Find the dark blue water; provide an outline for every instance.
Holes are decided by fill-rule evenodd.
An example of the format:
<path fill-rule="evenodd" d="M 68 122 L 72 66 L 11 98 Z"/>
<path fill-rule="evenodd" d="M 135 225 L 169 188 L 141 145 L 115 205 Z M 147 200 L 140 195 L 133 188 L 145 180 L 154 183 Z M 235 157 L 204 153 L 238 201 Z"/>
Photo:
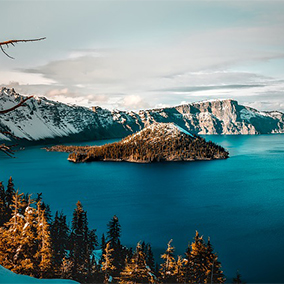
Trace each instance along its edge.
<path fill-rule="evenodd" d="M 137 164 L 129 163 L 97 162 L 86 164 L 74 164 L 67 161 L 67 153 L 46 152 L 38 147 L 32 147 L 16 154 L 16 160 L 0 156 L 0 180 L 7 182 L 9 175 L 13 177 L 16 187 L 22 191 L 31 193 L 42 192 L 45 201 L 50 204 L 53 212 L 61 209 L 70 217 L 77 201 L 80 200 L 87 211 L 90 226 L 96 228 L 99 236 L 106 231 L 106 224 L 115 213 L 119 217 L 122 228 L 122 240 L 125 245 L 133 246 L 140 240 L 150 242 L 154 248 L 157 256 L 165 249 L 168 241 L 172 238 L 178 254 L 182 255 L 197 230 L 205 237 L 209 236 L 218 254 L 227 278 L 232 278 L 238 268 L 246 282 L 283 282 L 284 274 L 284 135 L 265 135 L 261 136 L 206 136 L 230 150 L 231 158 L 227 160 L 180 163 Z M 102 144 L 106 141 L 98 141 L 97 144 Z"/>

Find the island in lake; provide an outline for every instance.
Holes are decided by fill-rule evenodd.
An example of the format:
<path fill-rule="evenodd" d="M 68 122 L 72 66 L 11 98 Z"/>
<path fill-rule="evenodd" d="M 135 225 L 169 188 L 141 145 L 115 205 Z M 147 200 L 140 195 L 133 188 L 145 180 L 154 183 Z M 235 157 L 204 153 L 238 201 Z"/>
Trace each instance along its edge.
<path fill-rule="evenodd" d="M 167 161 L 193 161 L 202 160 L 225 159 L 229 157 L 229 153 L 222 147 L 210 141 L 208 142 L 203 138 L 192 134 L 173 123 L 154 123 L 134 134 L 130 135 L 118 142 L 113 143 L 100 146 L 72 146 L 58 145 L 46 149 L 50 151 L 68 152 L 71 153 L 68 158 L 69 161 L 77 163 L 80 162 L 103 161 L 125 161 L 130 162 L 145 163 Z"/>

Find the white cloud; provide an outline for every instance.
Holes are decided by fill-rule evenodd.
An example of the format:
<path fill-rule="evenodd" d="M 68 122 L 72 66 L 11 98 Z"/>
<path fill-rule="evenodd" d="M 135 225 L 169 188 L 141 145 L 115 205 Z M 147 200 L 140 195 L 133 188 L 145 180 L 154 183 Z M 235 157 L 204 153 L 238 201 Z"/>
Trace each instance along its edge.
<path fill-rule="evenodd" d="M 143 42 L 143 38 L 136 37 L 139 41 L 132 40 L 130 45 L 126 40 L 118 49 L 114 44 L 107 48 L 95 48 L 102 45 L 102 41 L 92 45 L 92 40 L 78 48 L 78 40 L 61 59 L 56 59 L 40 66 L 26 68 L 20 72 L 0 73 L 7 82 L 11 80 L 21 82 L 16 88 L 17 91 L 36 93 L 58 100 L 88 106 L 96 104 L 110 108 L 118 107 L 128 109 L 135 109 L 178 104 L 183 101 L 192 101 L 196 99 L 211 97 L 227 97 L 234 98 L 243 102 L 264 101 L 264 97 L 274 100 L 279 100 L 279 107 L 284 100 L 282 95 L 283 85 L 265 72 L 265 63 L 273 59 L 283 58 L 284 32 L 283 34 L 284 21 L 276 6 L 270 9 L 268 4 L 266 10 L 247 3 L 239 4 L 230 0 L 229 6 L 241 9 L 246 17 L 252 16 L 243 20 L 236 16 L 235 21 L 226 27 L 215 25 L 218 19 L 214 13 L 212 28 L 210 20 L 205 28 L 196 21 L 196 29 L 188 24 L 195 24 L 187 21 L 187 28 L 180 26 L 175 33 L 168 32 L 169 37 L 161 34 L 166 31 L 165 27 L 157 30 L 157 38 L 153 44 L 153 34 Z M 264 68 L 253 72 L 247 72 L 248 68 L 260 62 Z M 145 34 L 150 33 L 140 22 L 139 26 Z M 110 27 L 102 25 L 100 35 Z M 121 39 L 124 32 L 126 36 L 130 36 L 121 28 Z M 134 16 L 126 15 L 132 20 L 136 20 Z M 125 22 L 122 26 L 127 26 L 132 22 Z M 212 19 L 210 12 L 207 19 Z M 202 14 L 201 20 L 207 17 Z M 254 14 L 253 8 L 258 8 Z M 163 14 L 162 20 L 167 19 Z M 176 22 L 171 18 L 170 23 Z M 263 103 L 263 107 L 269 106 Z"/>
<path fill-rule="evenodd" d="M 117 104 L 118 108 L 125 110 L 134 110 L 145 109 L 150 107 L 149 103 L 146 102 L 141 96 L 135 95 L 126 95 L 128 96 L 124 96 L 121 100 L 119 100 Z"/>

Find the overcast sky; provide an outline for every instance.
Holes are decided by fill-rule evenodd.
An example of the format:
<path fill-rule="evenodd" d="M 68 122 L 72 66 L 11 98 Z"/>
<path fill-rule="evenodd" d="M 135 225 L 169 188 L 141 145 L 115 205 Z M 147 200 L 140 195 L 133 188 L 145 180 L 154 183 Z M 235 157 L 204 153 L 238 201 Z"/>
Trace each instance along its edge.
<path fill-rule="evenodd" d="M 24 1 L 0 0 L 1 16 L 1 40 L 42 37 L 48 37 L 45 41 L 19 44 L 5 50 L 16 59 L 12 60 L 0 52 L 0 85 L 14 88 L 18 93 L 42 96 L 63 102 L 88 106 L 99 105 L 106 108 L 130 109 L 135 110 L 163 106 L 171 106 L 183 103 L 215 98 L 233 98 L 244 104 L 263 110 L 284 110 L 284 1 L 200 1 L 92 1 Z"/>

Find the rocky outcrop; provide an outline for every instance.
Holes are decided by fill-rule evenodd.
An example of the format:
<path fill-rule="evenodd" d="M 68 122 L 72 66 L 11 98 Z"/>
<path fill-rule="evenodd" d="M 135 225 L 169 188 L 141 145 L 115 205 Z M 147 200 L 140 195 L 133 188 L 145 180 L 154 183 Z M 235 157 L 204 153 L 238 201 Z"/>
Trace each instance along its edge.
<path fill-rule="evenodd" d="M 10 113 L 4 114 L 0 116 L 0 129 L 11 132 L 23 141 L 48 141 L 53 142 L 78 141 L 94 139 L 120 138 L 136 132 L 153 123 L 157 122 L 161 122 L 165 123 L 172 122 L 192 133 L 197 134 L 259 134 L 284 133 L 284 114 L 278 111 L 262 112 L 255 109 L 238 104 L 236 100 L 213 100 L 187 104 L 174 107 L 145 110 L 137 112 L 116 110 L 112 111 L 98 107 L 94 107 L 91 109 L 74 105 L 69 105 L 49 100 L 43 97 L 28 100 L 25 105 Z M 3 88 L 0 92 L 0 109 L 6 109 L 16 104 L 22 100 L 23 96 L 19 95 L 12 89 Z M 5 136 L 0 133 L 0 140 L 12 140 L 12 136 Z"/>

